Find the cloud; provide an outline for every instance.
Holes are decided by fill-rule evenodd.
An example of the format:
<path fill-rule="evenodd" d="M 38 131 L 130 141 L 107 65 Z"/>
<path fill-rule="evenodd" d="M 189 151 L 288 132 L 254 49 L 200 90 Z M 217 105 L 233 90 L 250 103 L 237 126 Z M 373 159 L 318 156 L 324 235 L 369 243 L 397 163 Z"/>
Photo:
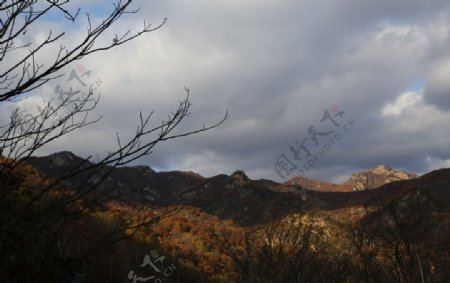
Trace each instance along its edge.
<path fill-rule="evenodd" d="M 426 157 L 427 165 L 428 165 L 425 172 L 422 173 L 426 173 L 431 171 L 443 168 L 450 168 L 450 159 L 442 159 L 434 157 Z"/>
<path fill-rule="evenodd" d="M 449 70 L 448 50 L 450 23 L 448 1 L 382 1 L 336 0 L 321 3 L 313 0 L 297 1 L 234 1 L 214 2 L 201 0 L 191 1 L 140 1 L 140 14 L 124 16 L 98 43 L 109 42 L 115 34 L 131 29 L 137 31 L 144 21 L 158 24 L 167 16 L 168 24 L 161 29 L 115 49 L 94 55 L 79 62 L 92 71 L 92 76 L 104 81 L 99 90 L 103 97 L 93 116 L 104 115 L 101 123 L 74 133 L 44 149 L 41 154 L 67 149 L 86 156 L 114 148 L 114 136 L 117 131 L 125 138 L 131 135 L 138 121 L 138 112 L 155 110 L 154 123 L 165 117 L 184 96 L 184 87 L 190 87 L 193 105 L 192 115 L 180 125 L 179 131 L 194 129 L 219 120 L 227 108 L 232 116 L 224 125 L 207 133 L 167 142 L 156 147 L 154 154 L 138 161 L 162 170 L 191 170 L 207 176 L 244 169 L 251 178 L 280 179 L 273 169 L 278 156 L 283 153 L 292 159 L 289 148 L 296 140 L 308 137 L 308 126 L 320 128 L 323 111 L 334 105 L 345 112 L 345 118 L 356 120 L 356 126 L 305 176 L 327 180 L 341 180 L 351 172 L 384 163 L 412 172 L 422 172 L 428 168 L 427 156 L 446 157 L 449 153 L 447 147 L 450 137 L 445 129 L 449 122 L 446 74 Z M 85 35 L 85 29 L 73 28 L 65 38 L 69 44 Z M 411 89 L 419 77 L 425 80 L 424 90 Z M 50 93 L 53 85 L 39 93 Z"/>
<path fill-rule="evenodd" d="M 441 58 L 436 62 L 431 63 L 427 73 L 427 79 L 428 81 L 425 98 L 428 103 L 435 105 L 439 108 L 445 110 L 450 110 L 450 81 L 449 77 L 450 71 L 450 57 L 445 58 Z"/>
<path fill-rule="evenodd" d="M 407 92 L 402 94 L 392 103 L 388 103 L 382 108 L 381 112 L 382 116 L 399 116 L 408 111 L 412 109 L 423 101 L 423 94 L 416 92 Z"/>

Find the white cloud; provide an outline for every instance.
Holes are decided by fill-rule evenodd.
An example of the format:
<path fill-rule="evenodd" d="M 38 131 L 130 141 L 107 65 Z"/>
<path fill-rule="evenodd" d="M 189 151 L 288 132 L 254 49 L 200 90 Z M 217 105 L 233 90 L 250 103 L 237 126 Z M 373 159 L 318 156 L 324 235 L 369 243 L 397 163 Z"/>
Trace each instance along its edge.
<path fill-rule="evenodd" d="M 185 170 L 187 169 L 194 172 L 201 172 L 205 176 L 210 177 L 219 174 L 230 174 L 231 164 L 223 164 L 223 157 L 218 156 L 215 152 L 207 150 L 202 152 L 198 154 L 192 154 L 190 153 L 186 154 L 180 158 L 169 162 L 169 163 L 173 163 L 169 166 L 174 169 Z"/>
<path fill-rule="evenodd" d="M 397 99 L 393 102 L 388 103 L 382 108 L 381 112 L 382 116 L 400 116 L 406 112 L 410 111 L 416 107 L 421 105 L 423 102 L 423 94 L 419 92 L 406 92 L 397 97 Z"/>
<path fill-rule="evenodd" d="M 426 159 L 427 165 L 426 170 L 422 173 L 426 173 L 430 171 L 445 168 L 450 168 L 450 159 L 442 159 L 434 157 L 427 157 Z"/>

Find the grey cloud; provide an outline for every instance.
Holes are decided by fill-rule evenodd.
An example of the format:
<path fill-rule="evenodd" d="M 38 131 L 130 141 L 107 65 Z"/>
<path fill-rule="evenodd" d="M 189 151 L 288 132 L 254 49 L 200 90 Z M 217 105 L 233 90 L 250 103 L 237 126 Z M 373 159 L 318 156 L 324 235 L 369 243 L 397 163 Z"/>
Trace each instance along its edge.
<path fill-rule="evenodd" d="M 425 100 L 429 103 L 434 105 L 441 109 L 446 110 L 450 110 L 450 81 L 449 77 L 450 69 L 450 60 L 447 56 L 447 58 L 442 58 L 438 61 L 433 62 L 430 67 L 427 76 L 427 84 L 425 94 Z"/>
<path fill-rule="evenodd" d="M 160 30 L 120 48 L 98 55 L 82 62 L 106 83 L 101 88 L 103 99 L 96 113 L 105 115 L 101 124 L 83 130 L 53 145 L 48 151 L 72 148 L 77 154 L 90 154 L 114 147 L 114 135 L 117 130 L 125 137 L 133 130 L 139 109 L 147 112 L 156 108 L 155 123 L 177 104 L 177 100 L 183 99 L 183 86 L 191 87 L 193 105 L 191 118 L 181 125 L 180 130 L 188 130 L 219 119 L 227 107 L 232 116 L 223 126 L 210 132 L 161 144 L 151 156 L 137 161 L 162 169 L 199 170 L 201 174 L 215 175 L 217 170 L 229 173 L 242 168 L 253 178 L 271 178 L 279 180 L 273 169 L 277 157 L 283 153 L 289 154 L 289 148 L 297 139 L 307 137 L 307 129 L 310 125 L 321 126 L 319 121 L 324 110 L 335 104 L 358 123 L 356 127 L 345 137 L 306 176 L 328 180 L 341 180 L 353 170 L 362 169 L 383 163 L 406 170 L 421 172 L 430 165 L 426 161 L 428 156 L 447 158 L 448 150 L 443 146 L 450 138 L 442 129 L 450 120 L 447 114 L 429 105 L 443 105 L 449 96 L 439 95 L 446 86 L 441 78 L 433 73 L 434 64 L 444 58 L 448 36 L 435 30 L 450 26 L 446 13 L 450 7 L 447 1 L 359 1 L 355 0 L 318 2 L 314 1 L 229 1 L 218 3 L 204 0 L 186 3 L 182 1 L 162 1 L 140 2 L 142 13 L 124 20 L 116 29 L 123 30 L 127 27 L 138 28 L 144 19 L 156 24 L 165 17 L 169 18 L 168 24 Z M 404 92 L 422 75 L 428 78 L 424 103 L 413 116 L 381 117 L 381 109 Z M 436 126 L 430 128 L 428 124 L 420 124 L 408 133 L 403 130 L 407 119 L 417 120 L 423 114 L 426 120 L 432 117 Z M 86 144 L 74 141 L 90 136 Z"/>

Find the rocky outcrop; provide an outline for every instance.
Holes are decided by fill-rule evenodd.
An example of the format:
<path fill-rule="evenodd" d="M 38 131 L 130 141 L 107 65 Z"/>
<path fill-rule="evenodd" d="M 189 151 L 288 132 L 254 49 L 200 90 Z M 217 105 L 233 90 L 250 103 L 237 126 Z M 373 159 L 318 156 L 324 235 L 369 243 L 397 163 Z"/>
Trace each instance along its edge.
<path fill-rule="evenodd" d="M 235 184 L 242 187 L 243 185 L 249 181 L 249 179 L 245 172 L 241 170 L 237 170 L 230 176 L 235 182 Z"/>
<path fill-rule="evenodd" d="M 380 165 L 370 169 L 352 174 L 350 178 L 346 182 L 339 184 L 334 184 L 332 183 L 309 179 L 302 177 L 296 177 L 284 183 L 286 185 L 299 185 L 309 190 L 321 192 L 344 192 L 359 191 L 376 188 L 388 183 L 403 180 L 407 180 L 417 178 L 417 174 L 414 174 L 396 170 L 384 165 Z"/>
<path fill-rule="evenodd" d="M 402 180 L 407 180 L 412 179 L 417 177 L 417 175 L 401 171 L 397 171 L 387 166 L 383 165 L 379 165 L 366 171 L 353 174 L 350 178 L 349 182 L 352 187 L 354 191 L 360 191 L 379 187 L 380 186 L 389 183 Z"/>
<path fill-rule="evenodd" d="M 51 155 L 48 157 L 48 161 L 54 166 L 67 166 L 71 164 L 75 159 L 80 159 L 71 152 L 67 151 L 62 151 L 64 152 L 55 153 Z"/>

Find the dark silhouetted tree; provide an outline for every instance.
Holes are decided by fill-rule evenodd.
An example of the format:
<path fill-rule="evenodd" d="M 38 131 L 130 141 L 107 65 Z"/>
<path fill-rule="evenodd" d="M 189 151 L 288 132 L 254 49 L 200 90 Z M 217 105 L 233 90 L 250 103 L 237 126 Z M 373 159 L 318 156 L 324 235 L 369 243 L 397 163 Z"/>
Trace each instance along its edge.
<path fill-rule="evenodd" d="M 99 44 L 120 18 L 127 14 L 135 14 L 139 11 L 131 9 L 132 0 L 117 0 L 111 7 L 110 13 L 95 25 L 87 12 L 86 34 L 71 47 L 63 46 L 63 39 L 69 37 L 70 30 L 56 34 L 49 30 L 46 37 L 37 42 L 28 42 L 27 33 L 48 16 L 55 17 L 74 25 L 83 17 L 79 15 L 80 9 L 71 10 L 69 0 L 46 0 L 38 1 L 0 0 L 0 106 L 3 110 L 12 108 L 9 115 L 0 114 L 0 194 L 1 198 L 0 217 L 1 242 L 0 251 L 1 256 L 0 282 L 53 282 L 68 272 L 73 271 L 74 264 L 70 264 L 61 243 L 68 242 L 73 229 L 83 229 L 83 224 L 92 221 L 99 204 L 114 188 L 109 191 L 95 192 L 97 188 L 117 166 L 121 166 L 151 153 L 155 146 L 161 142 L 206 131 L 219 126 L 228 118 L 228 112 L 216 123 L 189 131 L 173 134 L 174 130 L 190 113 L 191 106 L 188 88 L 186 97 L 166 119 L 155 125 L 151 124 L 152 112 L 148 114 L 138 113 L 135 133 L 125 141 L 117 134 L 117 146 L 94 160 L 90 157 L 71 165 L 55 179 L 45 178 L 25 164 L 36 151 L 70 133 L 97 122 L 101 119 L 90 115 L 97 106 L 101 97 L 90 87 L 87 94 L 73 89 L 55 91 L 55 95 L 36 110 L 18 107 L 20 102 L 34 96 L 35 92 L 50 82 L 63 76 L 61 72 L 80 59 L 120 46 L 138 37 L 159 29 L 166 23 L 166 19 L 154 27 L 144 22 L 142 28 L 134 32 L 130 30 L 109 39 L 106 45 Z M 157 216 L 144 210 L 125 216 L 111 224 L 110 229 L 100 234 L 90 234 L 90 244 L 70 262 L 79 261 L 108 244 L 131 236 L 141 227 L 159 220 L 163 215 Z M 82 182 L 78 188 L 69 188 L 66 181 L 81 176 L 90 182 Z M 56 45 L 60 45 L 56 52 L 48 53 Z"/>

